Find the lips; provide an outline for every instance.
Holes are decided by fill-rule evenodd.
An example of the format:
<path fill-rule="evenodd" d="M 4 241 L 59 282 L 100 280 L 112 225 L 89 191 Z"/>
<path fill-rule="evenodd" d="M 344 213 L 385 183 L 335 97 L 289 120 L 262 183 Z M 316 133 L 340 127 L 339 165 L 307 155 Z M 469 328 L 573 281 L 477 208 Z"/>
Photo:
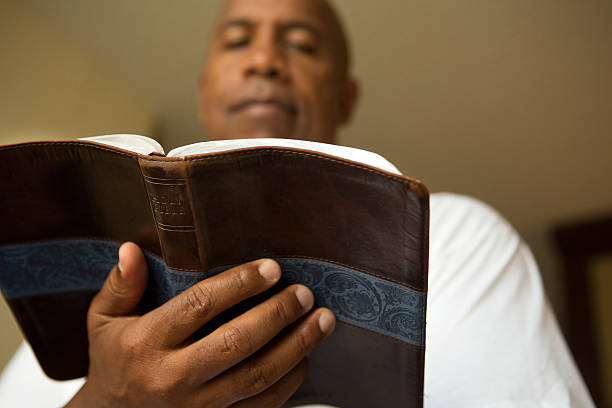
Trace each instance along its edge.
<path fill-rule="evenodd" d="M 297 109 L 294 104 L 284 100 L 273 98 L 246 98 L 230 107 L 230 112 L 234 113 L 251 110 L 280 110 L 293 115 L 297 114 Z"/>
<path fill-rule="evenodd" d="M 256 116 L 262 115 L 267 116 L 270 114 L 275 115 L 279 113 L 294 115 L 298 113 L 297 103 L 293 94 L 289 88 L 277 82 L 258 77 L 251 77 L 236 89 L 228 94 L 228 109 L 229 113 L 245 113 L 252 114 Z"/>

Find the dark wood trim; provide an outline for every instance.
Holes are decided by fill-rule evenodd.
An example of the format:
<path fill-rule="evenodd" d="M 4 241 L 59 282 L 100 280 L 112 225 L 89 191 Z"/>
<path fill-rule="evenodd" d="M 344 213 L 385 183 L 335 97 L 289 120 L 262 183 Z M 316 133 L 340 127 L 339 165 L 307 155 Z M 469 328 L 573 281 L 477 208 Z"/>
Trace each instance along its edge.
<path fill-rule="evenodd" d="M 597 406 L 601 406 L 602 394 L 602 383 L 600 361 L 597 354 L 595 325 L 591 308 L 591 296 L 588 279 L 589 263 L 595 256 L 612 252 L 612 214 L 605 216 L 579 222 L 565 224 L 554 229 L 554 237 L 562 257 L 565 281 L 565 288 L 566 310 L 568 318 L 568 343 L 578 366 Z"/>

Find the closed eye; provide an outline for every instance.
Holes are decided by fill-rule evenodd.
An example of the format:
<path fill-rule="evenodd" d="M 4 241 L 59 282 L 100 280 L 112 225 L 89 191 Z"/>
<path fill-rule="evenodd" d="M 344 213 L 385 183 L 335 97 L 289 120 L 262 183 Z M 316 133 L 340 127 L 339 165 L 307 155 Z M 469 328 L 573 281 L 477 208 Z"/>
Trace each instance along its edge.
<path fill-rule="evenodd" d="M 289 41 L 288 43 L 287 41 L 287 47 L 309 55 L 315 55 L 316 53 L 316 49 L 314 46 L 297 42 L 293 42 Z"/>
<path fill-rule="evenodd" d="M 238 20 L 228 22 L 221 34 L 221 43 L 224 49 L 228 49 L 229 50 L 243 47 L 249 44 L 251 40 L 253 27 L 250 23 Z"/>
<path fill-rule="evenodd" d="M 241 39 L 234 40 L 232 41 L 228 41 L 224 44 L 224 48 L 227 49 L 237 49 L 248 45 L 250 41 L 249 38 L 243 38 Z"/>

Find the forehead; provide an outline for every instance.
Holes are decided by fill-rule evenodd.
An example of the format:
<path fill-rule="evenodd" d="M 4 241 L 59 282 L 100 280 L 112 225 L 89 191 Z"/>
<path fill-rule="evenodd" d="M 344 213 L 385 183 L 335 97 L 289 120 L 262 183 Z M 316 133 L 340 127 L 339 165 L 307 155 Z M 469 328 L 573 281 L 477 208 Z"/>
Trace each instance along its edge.
<path fill-rule="evenodd" d="M 255 23 L 283 23 L 289 21 L 302 21 L 323 29 L 328 26 L 329 20 L 328 10 L 324 1 L 320 0 L 227 0 L 218 21 L 219 25 L 231 19 L 242 19 L 251 21 Z"/>

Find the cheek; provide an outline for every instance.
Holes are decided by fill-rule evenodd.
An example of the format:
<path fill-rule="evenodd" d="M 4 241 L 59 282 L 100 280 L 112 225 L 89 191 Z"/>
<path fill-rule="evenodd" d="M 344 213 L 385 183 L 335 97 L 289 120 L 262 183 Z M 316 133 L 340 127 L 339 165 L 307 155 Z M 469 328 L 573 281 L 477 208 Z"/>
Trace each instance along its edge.
<path fill-rule="evenodd" d="M 209 137 L 223 137 L 226 131 L 227 125 L 227 117 L 225 113 L 225 106 L 227 105 L 228 93 L 232 89 L 235 82 L 222 66 L 215 64 L 215 66 L 207 68 L 207 71 L 202 83 L 202 87 L 200 91 L 200 120 L 209 133 Z"/>
<path fill-rule="evenodd" d="M 327 118 L 334 117 L 339 113 L 338 92 L 339 86 L 336 77 L 330 69 L 325 65 L 312 64 L 307 66 L 301 66 L 294 70 L 293 78 L 294 86 L 299 93 L 306 107 L 311 114 L 321 118 Z"/>
<path fill-rule="evenodd" d="M 239 84 L 239 73 L 236 69 L 237 63 L 232 63 L 231 58 L 219 57 L 214 57 L 215 64 L 211 66 L 207 67 L 207 71 L 204 83 L 203 95 L 207 104 L 210 105 L 208 109 L 215 109 L 223 107 L 233 91 Z"/>
<path fill-rule="evenodd" d="M 334 122 L 338 116 L 339 110 L 338 96 L 336 90 L 337 84 L 332 81 L 321 80 L 321 82 L 315 83 L 308 87 L 308 94 L 307 94 L 310 110 L 314 120 L 323 120 L 327 122 Z"/>

